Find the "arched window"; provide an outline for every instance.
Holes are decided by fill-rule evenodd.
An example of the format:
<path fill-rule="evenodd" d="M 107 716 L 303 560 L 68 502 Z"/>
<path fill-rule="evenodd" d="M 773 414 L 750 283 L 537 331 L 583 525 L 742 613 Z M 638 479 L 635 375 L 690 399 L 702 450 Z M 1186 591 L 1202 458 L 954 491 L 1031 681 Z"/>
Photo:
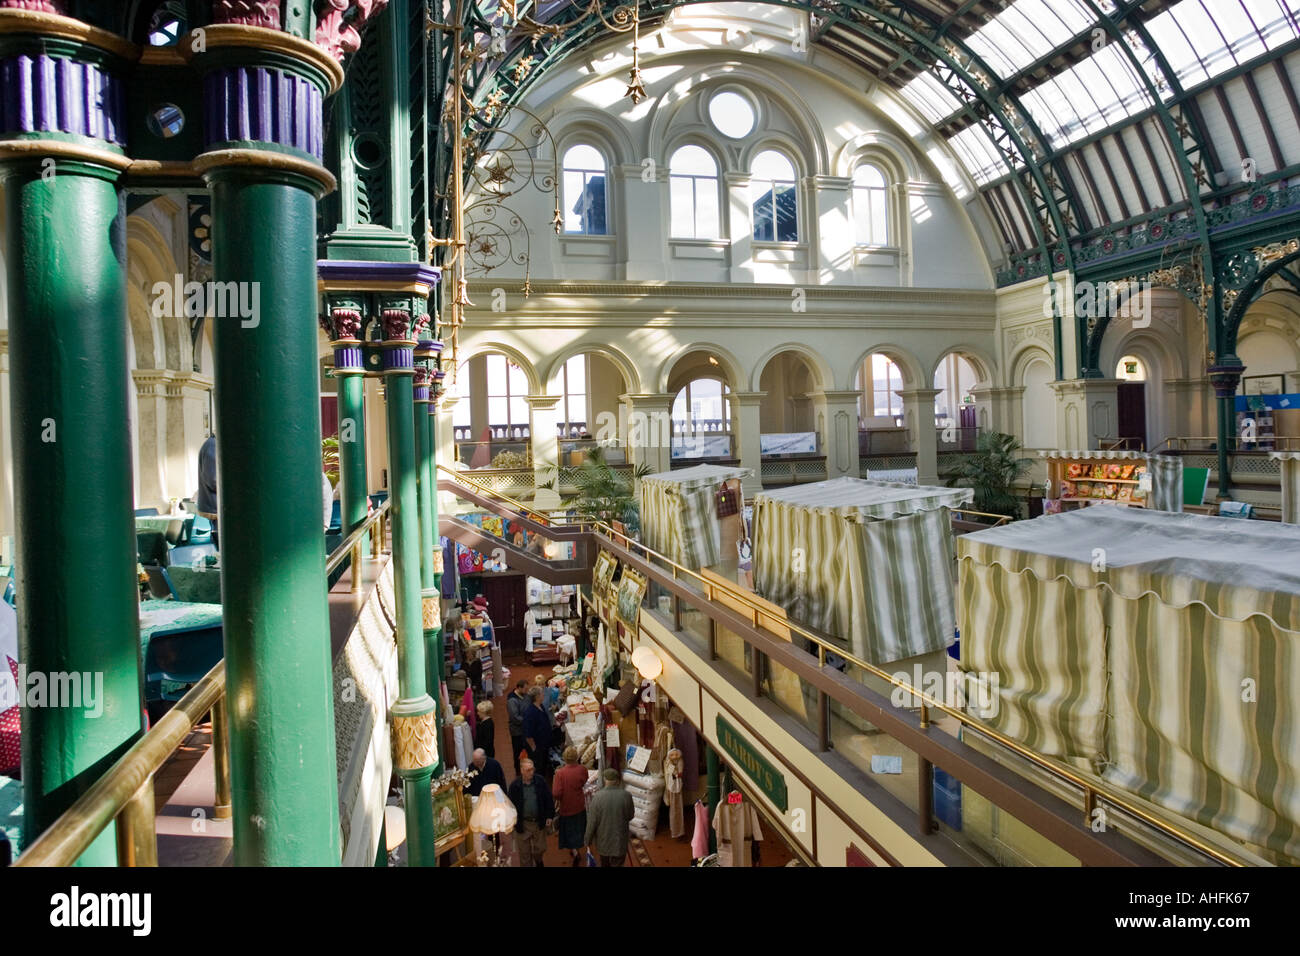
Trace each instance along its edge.
<path fill-rule="evenodd" d="M 581 354 L 570 357 L 565 363 L 562 374 L 562 380 L 564 399 L 560 410 L 561 416 L 558 426 L 562 437 L 579 438 L 587 429 L 588 414 L 587 409 L 587 355 Z"/>
<path fill-rule="evenodd" d="M 889 245 L 887 190 L 887 181 L 882 171 L 874 165 L 864 164 L 857 167 L 853 174 L 853 212 L 855 221 L 856 241 L 859 245 Z"/>
<path fill-rule="evenodd" d="M 472 426 L 470 375 L 470 362 L 467 360 L 460 363 L 456 371 L 455 380 L 449 383 L 449 393 L 459 398 L 452 407 L 453 411 L 453 428 L 468 428 Z"/>
<path fill-rule="evenodd" d="M 774 150 L 767 150 L 758 154 L 753 163 L 751 183 L 751 197 L 753 209 L 753 238 L 758 241 L 798 242 L 796 179 L 794 166 L 786 156 Z"/>
<path fill-rule="evenodd" d="M 876 353 L 868 356 L 858 374 L 857 385 L 862 392 L 860 413 L 863 419 L 897 417 L 903 414 L 902 398 L 895 393 L 905 388 L 900 367 L 884 354 Z"/>
<path fill-rule="evenodd" d="M 671 235 L 675 238 L 714 239 L 719 237 L 719 195 L 717 166 L 712 156 L 703 147 L 688 145 L 680 148 L 671 156 L 670 165 Z"/>
<path fill-rule="evenodd" d="M 606 200 L 606 163 L 601 153 L 591 145 L 579 144 L 571 147 L 565 152 L 563 160 L 563 195 L 565 207 L 564 230 L 567 234 L 607 235 Z"/>
<path fill-rule="evenodd" d="M 700 378 L 692 381 L 679 391 L 674 400 L 672 411 L 673 431 L 679 433 L 730 432 L 730 403 L 727 397 L 731 390 L 722 380 L 709 378 Z"/>

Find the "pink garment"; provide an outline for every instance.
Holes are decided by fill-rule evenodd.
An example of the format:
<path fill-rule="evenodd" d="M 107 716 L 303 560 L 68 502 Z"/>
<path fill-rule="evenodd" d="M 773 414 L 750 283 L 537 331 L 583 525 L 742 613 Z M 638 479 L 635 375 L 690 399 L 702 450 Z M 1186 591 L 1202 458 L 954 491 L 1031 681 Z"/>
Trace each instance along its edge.
<path fill-rule="evenodd" d="M 476 725 L 477 721 L 474 698 L 472 689 L 467 687 L 461 702 L 462 707 L 466 709 L 466 720 L 470 726 L 471 734 L 476 733 Z"/>
<path fill-rule="evenodd" d="M 695 806 L 695 826 L 691 843 L 693 859 L 700 859 L 708 855 L 709 839 L 709 832 L 710 828 L 707 809 L 703 801 L 696 801 Z"/>

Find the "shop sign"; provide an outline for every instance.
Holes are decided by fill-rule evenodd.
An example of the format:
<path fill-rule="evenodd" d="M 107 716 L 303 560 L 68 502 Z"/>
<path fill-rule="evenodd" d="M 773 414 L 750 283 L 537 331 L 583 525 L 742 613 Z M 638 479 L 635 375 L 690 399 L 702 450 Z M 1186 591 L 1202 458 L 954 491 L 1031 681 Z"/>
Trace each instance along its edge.
<path fill-rule="evenodd" d="M 729 723 L 722 715 L 718 714 L 716 718 L 716 729 L 719 747 L 735 764 L 783 814 L 788 808 L 788 792 L 784 776 L 742 736 Z"/>

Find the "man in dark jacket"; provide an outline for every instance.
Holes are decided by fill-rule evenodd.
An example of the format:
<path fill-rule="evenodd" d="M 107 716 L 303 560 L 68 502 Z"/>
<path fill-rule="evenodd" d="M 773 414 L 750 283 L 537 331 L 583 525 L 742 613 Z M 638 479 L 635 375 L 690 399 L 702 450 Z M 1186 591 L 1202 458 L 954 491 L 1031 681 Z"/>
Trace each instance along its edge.
<path fill-rule="evenodd" d="M 203 442 L 198 455 L 198 488 L 195 503 L 198 514 L 208 519 L 211 525 L 211 541 L 214 547 L 218 547 L 218 531 L 217 514 L 218 510 L 217 493 L 217 442 L 214 433 Z"/>
<path fill-rule="evenodd" d="M 542 704 L 543 694 L 541 687 L 532 687 L 528 693 L 528 704 L 523 713 L 523 731 L 527 746 L 529 758 L 533 761 L 538 772 L 549 780 L 551 768 L 551 763 L 549 755 L 552 738 L 552 727 L 547 713 Z"/>
<path fill-rule="evenodd" d="M 523 724 L 524 711 L 528 706 L 528 700 L 525 694 L 527 682 L 521 679 L 516 684 L 512 692 L 507 698 L 508 726 L 512 746 L 514 766 L 517 777 L 520 773 L 520 753 L 526 746 Z"/>
<path fill-rule="evenodd" d="M 471 778 L 468 788 L 469 794 L 474 797 L 479 796 L 486 785 L 496 783 L 502 790 L 506 790 L 507 786 L 503 769 L 498 761 L 486 755 L 485 751 L 481 748 L 475 750 L 473 754 L 473 765 L 469 770 Z"/>
<path fill-rule="evenodd" d="M 521 776 L 516 778 L 510 785 L 507 792 L 518 814 L 515 830 L 515 841 L 519 854 L 521 867 L 542 867 L 546 844 L 546 829 L 554 819 L 555 809 L 551 792 L 543 776 L 536 773 L 532 760 L 522 760 L 521 765 Z"/>
<path fill-rule="evenodd" d="M 608 767 L 603 773 L 604 787 L 595 794 L 588 809 L 585 841 L 590 849 L 599 856 L 601 867 L 623 867 L 629 843 L 629 824 L 636 812 L 631 794 L 621 786 L 621 779 L 618 771 Z"/>

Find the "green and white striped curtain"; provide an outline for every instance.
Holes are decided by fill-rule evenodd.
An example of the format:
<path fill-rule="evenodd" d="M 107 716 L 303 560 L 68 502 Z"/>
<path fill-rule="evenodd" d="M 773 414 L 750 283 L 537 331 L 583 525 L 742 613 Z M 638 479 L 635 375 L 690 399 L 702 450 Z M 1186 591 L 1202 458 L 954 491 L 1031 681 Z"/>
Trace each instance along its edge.
<path fill-rule="evenodd" d="M 1119 787 L 1261 849 L 1270 858 L 1300 859 L 1300 721 L 1300 532 L 1285 525 L 1095 507 L 958 538 L 962 670 L 998 676 L 998 711 L 986 722 L 1037 751 L 1094 770 Z"/>
<path fill-rule="evenodd" d="M 946 648 L 954 639 L 952 539 L 949 507 L 968 503 L 973 493 L 965 489 L 938 489 L 844 478 L 756 496 L 754 503 L 754 576 L 756 593 L 785 608 L 792 619 L 846 641 L 851 653 L 874 664 L 882 664 Z"/>
<path fill-rule="evenodd" d="M 729 480 L 749 476 L 749 470 L 706 465 L 646 477 L 640 480 L 640 499 L 642 538 L 647 546 L 693 571 L 716 564 L 721 560 L 721 534 L 714 497 L 720 485 Z"/>
<path fill-rule="evenodd" d="M 1279 461 L 1281 482 L 1282 508 L 1282 521 L 1291 524 L 1300 524 L 1300 452 L 1273 452 L 1270 457 Z"/>
<path fill-rule="evenodd" d="M 1179 513 L 1183 511 L 1184 498 L 1183 493 L 1184 461 L 1181 456 L 1153 454 L 1147 457 L 1148 470 L 1152 477 L 1152 488 L 1149 494 L 1147 504 L 1148 509 Z"/>

